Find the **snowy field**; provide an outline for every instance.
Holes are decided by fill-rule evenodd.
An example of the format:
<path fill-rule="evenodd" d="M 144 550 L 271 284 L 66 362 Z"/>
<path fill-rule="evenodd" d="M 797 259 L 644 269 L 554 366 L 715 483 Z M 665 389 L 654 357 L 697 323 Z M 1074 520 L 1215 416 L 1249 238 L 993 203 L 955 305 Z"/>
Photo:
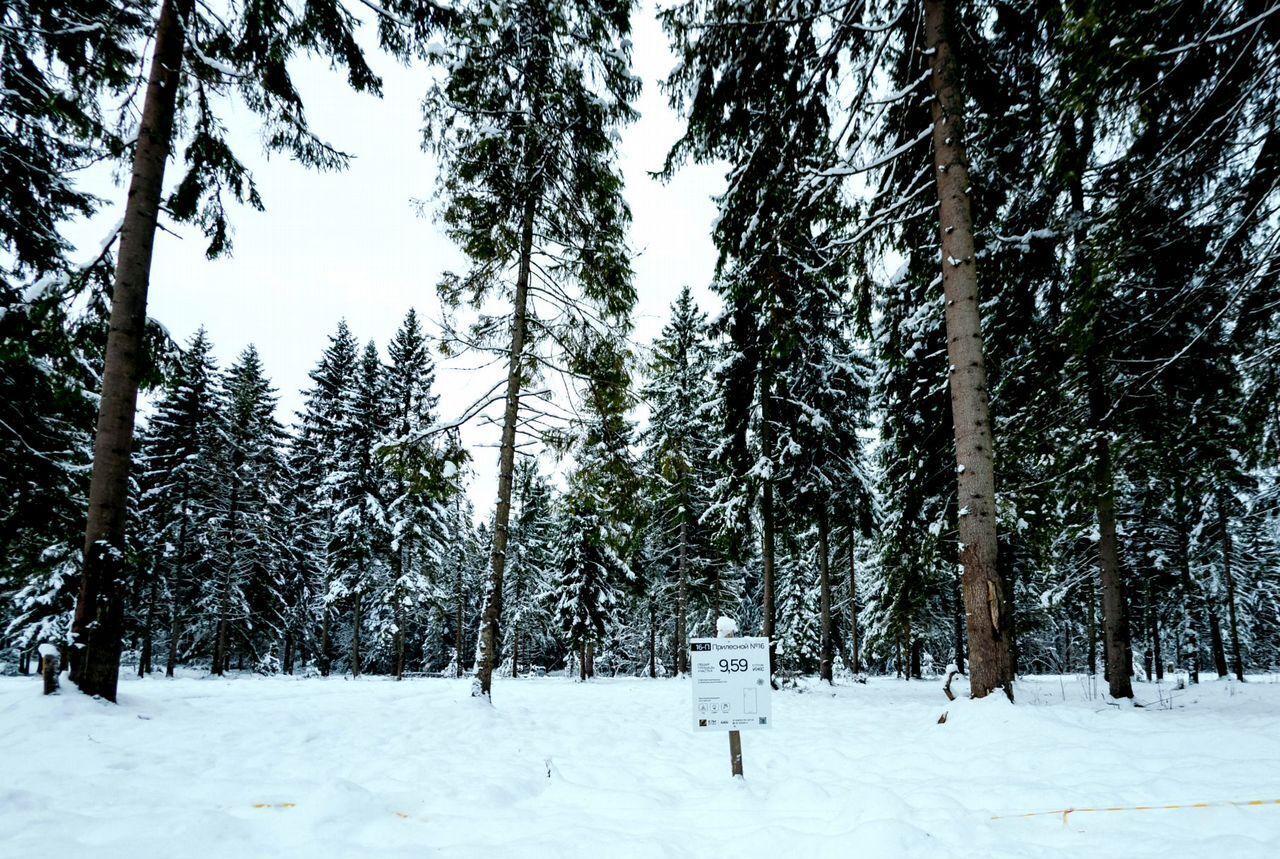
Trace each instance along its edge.
<path fill-rule="evenodd" d="M 992 819 L 996 816 L 1071 809 L 1280 799 L 1280 681 L 1263 675 L 1244 685 L 1214 681 L 1181 693 L 1138 683 L 1141 708 L 1108 706 L 1078 677 L 1021 680 L 1017 707 L 1000 700 L 946 704 L 937 681 L 895 681 L 784 691 L 774 696 L 775 728 L 743 735 L 746 781 L 730 779 L 726 736 L 692 733 L 687 681 L 606 679 L 583 685 L 557 678 L 498 681 L 493 709 L 469 698 L 467 681 L 191 677 L 122 682 L 120 707 L 94 702 L 70 690 L 43 699 L 38 678 L 0 677 L 0 857 L 164 857 L 681 856 L 722 859 L 764 856 L 923 857 L 1148 856 L 1152 857 L 1280 857 L 1280 804 L 1089 813 Z"/>

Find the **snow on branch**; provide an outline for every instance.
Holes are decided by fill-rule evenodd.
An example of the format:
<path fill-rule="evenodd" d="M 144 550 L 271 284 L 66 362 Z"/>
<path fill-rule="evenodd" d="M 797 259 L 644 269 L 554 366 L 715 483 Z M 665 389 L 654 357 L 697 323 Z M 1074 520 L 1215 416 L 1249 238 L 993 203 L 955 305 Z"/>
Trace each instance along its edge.
<path fill-rule="evenodd" d="M 838 177 L 855 175 L 875 169 L 891 162 L 930 136 L 934 130 L 930 125 L 914 138 L 906 142 L 894 149 L 862 164 L 831 168 L 821 171 L 817 175 L 825 177 Z"/>

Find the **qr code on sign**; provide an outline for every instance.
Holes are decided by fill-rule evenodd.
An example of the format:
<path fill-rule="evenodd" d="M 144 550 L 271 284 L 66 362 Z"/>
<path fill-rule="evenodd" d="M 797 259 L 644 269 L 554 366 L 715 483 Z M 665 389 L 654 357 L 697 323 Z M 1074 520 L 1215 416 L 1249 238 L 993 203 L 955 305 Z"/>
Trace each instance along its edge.
<path fill-rule="evenodd" d="M 767 724 L 767 717 L 759 717 L 759 725 L 763 725 Z"/>

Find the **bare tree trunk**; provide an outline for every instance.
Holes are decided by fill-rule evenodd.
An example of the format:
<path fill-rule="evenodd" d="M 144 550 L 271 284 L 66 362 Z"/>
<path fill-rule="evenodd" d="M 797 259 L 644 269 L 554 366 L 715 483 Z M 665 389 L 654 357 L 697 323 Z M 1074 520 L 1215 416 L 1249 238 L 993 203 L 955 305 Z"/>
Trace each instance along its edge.
<path fill-rule="evenodd" d="M 687 508 L 682 506 L 681 514 L 676 611 L 676 652 L 677 674 L 683 676 L 689 672 L 689 659 L 687 629 L 688 583 L 687 558 L 688 527 L 687 522 Z"/>
<path fill-rule="evenodd" d="M 516 434 L 523 375 L 522 365 L 527 329 L 527 306 L 530 277 L 535 208 L 535 202 L 532 195 L 526 204 L 523 216 L 519 266 L 514 297 L 505 409 L 500 452 L 498 496 L 496 505 L 491 562 L 491 575 L 482 619 L 480 660 L 476 670 L 478 682 L 475 694 L 491 698 L 492 675 L 497 659 L 502 611 L 502 591 L 509 531 Z"/>
<path fill-rule="evenodd" d="M 855 674 L 862 674 L 858 620 L 858 611 L 856 573 L 856 551 L 852 526 L 850 527 L 848 553 L 849 563 L 849 592 L 852 669 Z"/>
<path fill-rule="evenodd" d="M 824 505 L 818 515 L 819 586 L 820 594 L 820 679 L 833 684 L 834 643 L 831 604 L 831 587 L 829 563 L 829 524 L 827 511 Z"/>
<path fill-rule="evenodd" d="M 1232 558 L 1233 548 L 1226 506 L 1227 500 L 1225 492 L 1220 491 L 1217 501 L 1219 526 L 1221 534 L 1224 578 L 1227 600 L 1229 628 L 1231 639 L 1233 671 L 1240 682 L 1245 682 L 1238 624 Z"/>
<path fill-rule="evenodd" d="M 982 697 L 1001 687 L 1012 700 L 1013 690 L 1003 583 L 998 571 L 993 448 L 975 259 L 967 156 L 964 147 L 964 113 L 959 70 L 949 40 L 950 13 L 948 0 L 924 0 L 926 40 L 931 66 L 930 78 L 936 187 L 939 201 L 941 250 L 952 411 L 958 470 L 959 534 L 971 667 L 970 680 L 973 697 Z"/>
<path fill-rule="evenodd" d="M 84 564 L 73 624 L 74 680 L 83 692 L 115 702 L 120 662 L 123 607 L 118 583 L 126 579 L 124 547 L 128 485 L 139 382 L 142 370 L 150 267 L 166 163 L 170 151 L 183 51 L 183 19 L 191 0 L 163 0 L 155 32 L 155 43 L 135 149 L 131 180 L 121 231 L 97 423 L 84 550 Z"/>

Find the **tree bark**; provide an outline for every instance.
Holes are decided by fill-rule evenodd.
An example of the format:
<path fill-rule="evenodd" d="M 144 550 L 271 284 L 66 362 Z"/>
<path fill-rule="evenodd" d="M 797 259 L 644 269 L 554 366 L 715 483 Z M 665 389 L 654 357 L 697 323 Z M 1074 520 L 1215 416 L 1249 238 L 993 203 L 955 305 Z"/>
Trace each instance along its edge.
<path fill-rule="evenodd" d="M 97 422 L 84 549 L 84 565 L 72 628 L 75 681 L 84 693 L 116 701 L 123 620 L 121 584 L 127 575 L 124 553 L 127 499 L 138 390 L 144 360 L 146 311 L 151 262 L 166 163 L 171 146 L 183 51 L 183 19 L 191 0 L 163 0 L 155 33 L 155 42 L 135 149 L 130 186 L 121 230 Z"/>
<path fill-rule="evenodd" d="M 649 675 L 651 679 L 656 678 L 657 654 L 656 655 L 657 632 L 656 604 L 651 598 L 648 606 L 649 610 Z"/>
<path fill-rule="evenodd" d="M 819 587 L 820 593 L 820 679 L 833 684 L 834 643 L 831 604 L 831 585 L 829 563 L 829 521 L 825 505 L 818 514 Z"/>
<path fill-rule="evenodd" d="M 511 341 L 509 350 L 506 401 L 500 451 L 499 480 L 491 558 L 491 574 L 481 625 L 480 661 L 476 668 L 478 684 L 473 694 L 491 698 L 492 677 L 497 658 L 502 612 L 502 595 L 509 527 L 514 466 L 515 442 L 523 377 L 522 365 L 527 331 L 527 308 L 530 279 L 535 207 L 535 200 L 531 195 L 523 212 L 519 264 L 513 306 Z"/>
<path fill-rule="evenodd" d="M 958 477 L 960 561 L 964 569 L 962 581 L 969 639 L 972 695 L 980 698 L 1001 687 L 1012 701 L 1013 690 L 1003 583 L 998 571 L 993 448 L 975 259 L 967 156 L 964 147 L 964 114 L 959 69 L 949 41 L 950 10 L 948 0 L 925 0 L 925 36 L 930 59 L 931 108 L 936 186 L 940 207 L 940 235 L 951 397 Z"/>

